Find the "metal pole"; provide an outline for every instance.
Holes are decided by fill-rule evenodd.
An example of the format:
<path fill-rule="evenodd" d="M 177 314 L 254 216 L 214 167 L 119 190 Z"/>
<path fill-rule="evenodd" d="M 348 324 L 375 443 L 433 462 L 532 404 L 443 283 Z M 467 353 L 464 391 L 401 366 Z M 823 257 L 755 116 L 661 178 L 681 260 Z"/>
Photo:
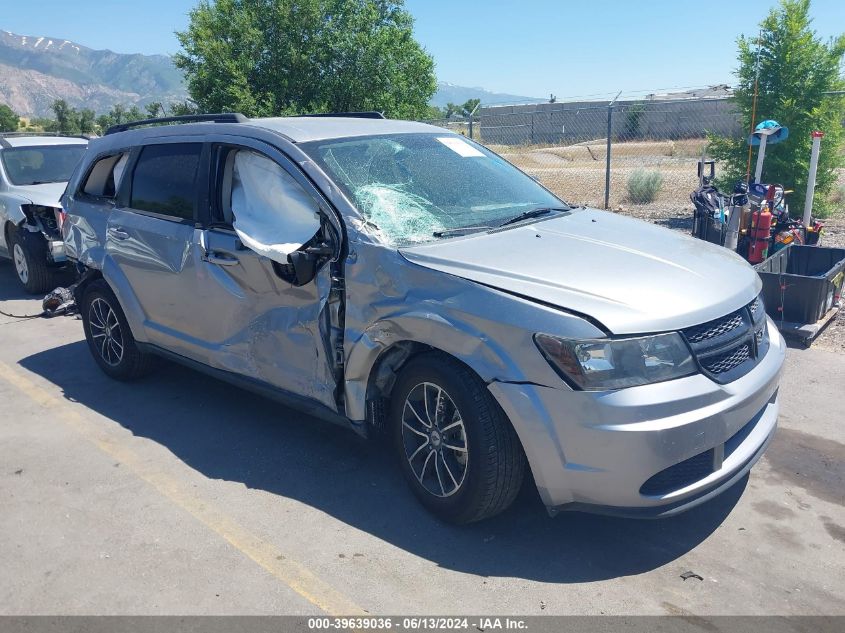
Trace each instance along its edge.
<path fill-rule="evenodd" d="M 473 117 L 476 111 L 481 105 L 480 100 L 470 113 L 469 116 L 469 135 L 470 139 L 473 139 Z"/>
<path fill-rule="evenodd" d="M 806 194 L 804 206 L 803 219 L 803 225 L 807 228 L 811 219 L 816 178 L 821 139 L 825 134 L 820 131 L 814 131 L 811 133 L 812 139 L 812 144 L 811 155 Z"/>
<path fill-rule="evenodd" d="M 755 183 L 761 183 L 763 165 L 765 157 L 767 141 L 767 135 L 761 135 L 755 171 Z"/>
<path fill-rule="evenodd" d="M 604 201 L 604 209 L 609 209 L 610 182 L 611 158 L 611 147 L 612 143 L 611 139 L 612 133 L 612 113 L 614 104 L 622 92 L 620 91 L 608 105 L 607 120 L 606 162 L 605 194 Z"/>

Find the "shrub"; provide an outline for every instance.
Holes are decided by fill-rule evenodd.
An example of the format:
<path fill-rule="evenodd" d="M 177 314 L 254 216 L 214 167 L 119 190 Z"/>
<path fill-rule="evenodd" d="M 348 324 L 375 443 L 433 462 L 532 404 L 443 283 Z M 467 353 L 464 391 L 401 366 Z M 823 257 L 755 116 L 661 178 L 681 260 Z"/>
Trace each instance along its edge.
<path fill-rule="evenodd" d="M 628 198 L 632 203 L 639 204 L 646 204 L 654 201 L 663 184 L 663 177 L 658 171 L 646 171 L 642 169 L 637 169 L 630 176 L 627 183 Z"/>

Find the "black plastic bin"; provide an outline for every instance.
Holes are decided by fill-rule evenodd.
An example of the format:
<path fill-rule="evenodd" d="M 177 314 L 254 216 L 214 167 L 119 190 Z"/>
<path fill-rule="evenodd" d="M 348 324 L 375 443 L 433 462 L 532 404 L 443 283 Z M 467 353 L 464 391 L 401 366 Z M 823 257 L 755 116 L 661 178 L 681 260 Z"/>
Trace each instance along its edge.
<path fill-rule="evenodd" d="M 845 249 L 800 245 L 789 245 L 754 267 L 763 281 L 763 298 L 767 312 L 777 324 L 782 321 L 798 324 L 812 324 L 817 322 L 840 300 L 845 276 Z"/>

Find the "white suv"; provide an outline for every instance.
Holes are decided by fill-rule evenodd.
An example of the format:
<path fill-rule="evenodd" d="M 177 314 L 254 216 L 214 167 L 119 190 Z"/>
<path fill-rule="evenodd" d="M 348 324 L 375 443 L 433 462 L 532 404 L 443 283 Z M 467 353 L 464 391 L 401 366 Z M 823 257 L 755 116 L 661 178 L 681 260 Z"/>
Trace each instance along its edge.
<path fill-rule="evenodd" d="M 0 257 L 12 258 L 18 279 L 27 292 L 34 294 L 45 292 L 53 288 L 55 275 L 65 267 L 66 261 L 61 234 L 61 206 L 59 200 L 74 169 L 82 157 L 88 142 L 86 138 L 26 133 L 0 133 Z"/>

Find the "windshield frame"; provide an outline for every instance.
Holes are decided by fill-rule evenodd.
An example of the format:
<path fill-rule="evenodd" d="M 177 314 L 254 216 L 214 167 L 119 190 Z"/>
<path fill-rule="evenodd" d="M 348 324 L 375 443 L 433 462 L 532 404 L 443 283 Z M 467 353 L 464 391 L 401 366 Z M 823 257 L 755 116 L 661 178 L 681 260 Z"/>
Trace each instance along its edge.
<path fill-rule="evenodd" d="M 3 172 L 10 185 L 16 187 L 22 187 L 35 186 L 46 184 L 66 183 L 70 180 L 76 167 L 82 159 L 85 151 L 87 148 L 87 143 L 60 143 L 60 144 L 26 145 L 7 147 L 3 148 L 0 152 L 0 163 L 2 163 Z M 81 150 L 81 154 L 67 176 L 67 178 L 56 180 L 37 180 L 33 182 L 29 182 L 25 181 L 21 182 L 16 180 L 13 171 L 9 169 L 7 162 L 7 156 L 19 152 L 31 151 L 35 150 L 48 151 L 54 150 L 63 151 L 69 151 L 73 149 Z"/>
<path fill-rule="evenodd" d="M 446 129 L 427 131 L 341 136 L 296 143 L 298 149 L 304 153 L 317 169 L 337 187 L 338 192 L 348 203 L 354 214 L 348 218 L 349 212 L 340 214 L 347 219 L 353 219 L 357 232 L 375 242 L 398 249 L 420 246 L 448 239 L 459 239 L 491 232 L 498 232 L 518 227 L 528 221 L 538 222 L 556 217 L 563 213 L 569 214 L 574 207 L 546 187 L 536 179 L 491 149 L 473 140 Z M 465 224 L 465 230 L 447 231 L 441 236 L 432 235 L 430 239 L 423 241 L 405 241 L 386 238 L 357 202 L 354 192 L 330 167 L 322 158 L 319 149 L 329 144 L 381 139 L 401 141 L 401 137 L 425 136 L 435 139 L 446 137 L 457 138 L 491 158 L 502 163 L 550 197 L 554 204 L 540 203 L 538 207 L 551 209 L 552 213 L 514 223 L 508 223 L 509 217 L 498 218 L 503 222 L 488 226 L 493 218 L 479 218 L 478 224 Z M 474 226 L 479 228 L 473 231 Z"/>

